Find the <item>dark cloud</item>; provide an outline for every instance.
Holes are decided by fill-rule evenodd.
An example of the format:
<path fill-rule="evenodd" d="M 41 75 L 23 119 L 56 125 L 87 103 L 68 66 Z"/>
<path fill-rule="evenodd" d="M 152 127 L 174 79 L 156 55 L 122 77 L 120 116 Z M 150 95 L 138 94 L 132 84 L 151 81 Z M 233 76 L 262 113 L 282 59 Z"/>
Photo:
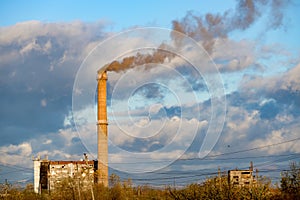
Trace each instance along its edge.
<path fill-rule="evenodd" d="M 288 112 L 298 115 L 297 111 L 299 111 L 300 106 L 299 101 L 300 103 L 300 65 L 298 64 L 284 73 L 272 77 L 264 78 L 257 76 L 247 77 L 245 81 L 244 81 L 240 90 L 240 93 L 244 93 L 247 98 L 256 97 L 275 100 L 273 103 L 271 100 L 270 104 L 265 105 L 270 108 L 272 107 L 276 113 L 278 109 L 283 110 L 289 110 Z M 249 99 L 244 99 L 244 101 L 247 100 L 249 101 Z"/>
<path fill-rule="evenodd" d="M 260 109 L 260 118 L 263 119 L 274 119 L 279 112 L 280 110 L 279 106 L 277 105 L 275 101 L 270 101 L 265 103 L 264 103 Z"/>
<path fill-rule="evenodd" d="M 26 22 L 9 27 L 1 28 L 0 32 L 2 36 L 0 39 L 0 54 L 6 56 L 5 59 L 0 59 L 0 91 L 1 95 L 0 104 L 0 130 L 2 138 L 1 144 L 8 144 L 12 143 L 16 144 L 27 139 L 43 135 L 51 132 L 55 132 L 64 127 L 64 120 L 71 107 L 73 82 L 77 71 L 83 59 L 86 55 L 85 48 L 91 43 L 104 37 L 96 37 L 97 33 L 101 33 L 103 25 L 97 24 L 71 23 L 67 25 L 65 24 L 53 23 L 45 24 L 38 22 Z"/>
<path fill-rule="evenodd" d="M 158 117 L 165 116 L 165 112 L 166 114 L 166 116 L 170 118 L 175 117 L 173 116 L 181 117 L 181 107 L 179 106 L 170 106 L 172 107 L 167 108 L 169 107 L 165 107 L 161 108 L 157 114 Z"/>
<path fill-rule="evenodd" d="M 1 145 L 12 144 L 19 144 L 23 141 L 32 141 L 31 146 L 34 147 L 33 153 L 49 150 L 53 151 L 50 159 L 65 159 L 64 155 L 80 154 L 86 150 L 73 130 L 66 129 L 65 123 L 66 115 L 70 112 L 72 87 L 76 72 L 82 61 L 94 44 L 105 35 L 102 30 L 103 24 L 86 24 L 78 22 L 67 24 L 45 24 L 37 22 L 27 22 L 10 27 L 0 28 L 0 111 L 0 119 Z M 239 90 L 227 96 L 228 108 L 226 122 L 219 142 L 214 151 L 221 152 L 230 151 L 229 146 L 235 150 L 253 147 L 253 140 L 267 138 L 274 132 L 284 132 L 284 134 L 299 131 L 299 126 L 296 125 L 300 118 L 299 65 L 277 77 L 261 79 L 257 77 L 245 83 Z M 269 19 L 268 28 L 279 28 L 282 24 L 283 18 L 282 11 L 286 4 L 278 1 L 244 1 L 240 0 L 233 14 L 226 12 L 222 14 L 208 14 L 200 17 L 191 12 L 184 19 L 172 22 L 174 29 L 187 34 L 201 42 L 208 51 L 213 52 L 217 37 L 226 39 L 229 32 L 249 29 L 263 14 L 264 9 L 268 5 L 272 5 L 272 11 L 267 10 L 267 14 L 271 13 L 275 17 Z M 211 112 L 211 102 L 208 100 L 202 103 L 182 107 L 174 106 L 161 108 L 157 115 L 165 114 L 169 118 L 178 118 L 184 113 L 183 120 L 190 119 L 200 114 L 199 121 L 204 120 L 209 121 Z M 122 148 L 133 152 L 148 151 L 155 151 L 166 145 L 172 138 L 167 134 L 172 134 L 174 129 L 170 128 L 153 137 L 136 139 L 132 142 L 123 144 Z M 167 94 L 166 89 L 157 84 L 147 84 L 133 93 L 151 100 L 162 101 Z M 206 91 L 205 82 L 191 71 L 184 73 L 183 69 L 183 74 L 195 91 Z M 143 55 L 139 56 L 148 62 L 160 63 L 173 55 L 160 54 Z M 190 148 L 191 152 L 198 150 L 208 127 L 200 130 Z M 255 58 L 251 56 L 243 59 L 232 59 L 243 64 L 229 66 L 232 71 L 249 65 L 247 61 Z M 135 64 L 141 64 L 140 60 L 128 58 L 123 60 L 125 66 L 131 67 Z M 113 86 L 109 84 L 108 91 L 109 100 L 111 98 Z M 180 38 L 175 38 L 176 42 L 180 43 Z M 120 62 L 112 66 L 119 67 Z M 237 48 L 238 52 L 244 48 Z"/>
<path fill-rule="evenodd" d="M 296 88 L 298 88 L 297 79 L 298 74 L 291 73 L 291 71 L 295 72 L 299 66 L 296 66 L 280 76 L 264 78 L 262 82 L 257 82 L 257 79 L 251 79 L 248 86 L 241 89 L 230 94 L 226 95 L 227 107 L 226 121 L 220 138 L 214 149 L 215 152 L 222 153 L 230 152 L 238 150 L 260 146 L 267 144 L 269 138 L 273 143 L 294 138 L 300 129 L 296 122 L 300 120 L 300 113 L 299 104 L 296 102 L 299 98 Z M 278 146 L 280 150 L 275 150 L 276 147 L 267 150 L 273 153 L 279 153 L 298 152 L 299 148 L 285 148 Z M 200 105 L 200 113 L 206 114 L 209 113 L 209 106 Z M 249 155 L 257 155 L 266 153 L 266 149 L 246 153 Z M 260 143 L 256 143 L 256 141 L 261 141 Z M 286 87 L 287 84 L 291 87 Z"/>
<path fill-rule="evenodd" d="M 176 67 L 176 69 L 180 74 L 187 82 L 184 82 L 180 85 L 188 92 L 197 92 L 202 91 L 200 92 L 207 91 L 207 87 L 205 81 L 202 76 L 200 71 L 193 66 L 188 63 L 184 63 L 183 65 Z"/>
<path fill-rule="evenodd" d="M 294 91 L 287 89 L 279 89 L 274 91 L 273 91 L 268 94 L 270 97 L 275 99 L 279 102 L 283 104 L 294 105 L 299 108 L 300 108 L 300 91 Z"/>
<path fill-rule="evenodd" d="M 158 84 L 153 83 L 149 83 L 144 85 L 143 86 L 138 88 L 133 94 L 133 96 L 135 95 L 139 95 L 147 99 L 158 99 L 160 100 L 164 98 L 166 94 L 165 95 L 166 90 L 167 89 Z"/>

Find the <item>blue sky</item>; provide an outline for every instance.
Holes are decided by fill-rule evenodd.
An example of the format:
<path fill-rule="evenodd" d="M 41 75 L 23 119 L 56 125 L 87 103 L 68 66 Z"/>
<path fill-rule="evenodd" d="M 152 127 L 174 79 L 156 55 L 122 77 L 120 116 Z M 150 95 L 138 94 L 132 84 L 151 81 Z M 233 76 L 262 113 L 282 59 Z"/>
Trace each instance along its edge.
<path fill-rule="evenodd" d="M 170 28 L 172 20 L 183 17 L 187 11 L 194 10 L 195 6 L 201 8 L 200 13 L 213 12 L 221 12 L 231 7 L 234 8 L 234 1 L 228 1 L 225 6 L 218 4 L 217 0 L 210 1 L 204 4 L 198 1 L 189 1 L 188 3 L 180 1 L 175 3 L 171 0 L 161 1 L 131 1 L 127 3 L 121 3 L 118 1 L 100 1 L 92 0 L 87 3 L 83 1 L 74 2 L 70 0 L 62 1 L 43 1 L 31 0 L 26 2 L 20 1 L 5 1 L 1 3 L 1 18 L 6 20 L 1 20 L 1 26 L 5 26 L 14 24 L 18 22 L 30 20 L 39 20 L 45 22 L 68 22 L 76 20 L 87 22 L 94 22 L 98 20 L 110 22 L 113 30 L 121 30 L 133 26 L 155 25 Z"/>
<path fill-rule="evenodd" d="M 175 51 L 166 56 L 162 63 L 152 61 L 130 69 L 108 72 L 108 97 L 110 153 L 110 172 L 117 170 L 121 178 L 131 177 L 138 184 L 152 183 L 157 185 L 173 183 L 174 177 L 179 185 L 200 181 L 220 167 L 223 171 L 234 168 L 247 168 L 250 161 L 266 175 L 278 181 L 281 170 L 286 169 L 290 160 L 299 161 L 300 101 L 300 48 L 299 3 L 295 1 L 284 2 L 252 0 L 248 6 L 241 1 L 186 1 L 132 1 L 126 4 L 115 1 L 79 1 L 75 3 L 71 1 L 1 1 L 0 6 L 0 146 L 0 183 L 7 179 L 13 183 L 20 181 L 27 183 L 33 180 L 31 155 L 47 156 L 53 160 L 81 159 L 83 152 L 88 152 L 91 159 L 96 159 L 95 73 L 101 63 L 106 64 L 117 58 L 118 63 L 128 56 L 154 55 L 159 45 L 163 44 Z M 204 141 L 216 143 L 202 160 L 197 156 Z M 221 124 L 220 137 L 210 138 L 205 137 L 210 130 L 218 129 Z M 187 38 L 170 37 L 172 28 L 185 34 Z M 155 48 L 138 48 L 140 44 L 154 45 Z M 154 172 L 137 174 L 131 172 L 142 170 Z M 154 29 L 132 29 L 136 27 L 158 27 Z M 218 114 L 211 121 L 214 108 Z M 193 66 L 191 61 L 198 62 L 199 66 Z M 221 110 L 224 103 L 226 110 Z M 174 19 L 178 27 L 173 24 Z M 177 56 L 171 54 L 179 52 Z"/>

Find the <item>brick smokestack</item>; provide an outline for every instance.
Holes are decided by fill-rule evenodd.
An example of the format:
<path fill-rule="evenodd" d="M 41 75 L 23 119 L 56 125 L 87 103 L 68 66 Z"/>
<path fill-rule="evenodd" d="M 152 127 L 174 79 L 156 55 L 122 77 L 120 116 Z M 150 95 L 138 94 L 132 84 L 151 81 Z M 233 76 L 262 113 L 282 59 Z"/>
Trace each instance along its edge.
<path fill-rule="evenodd" d="M 108 185 L 108 142 L 107 137 L 108 139 L 107 126 L 108 126 L 107 117 L 107 75 L 106 71 L 98 71 L 98 75 L 97 79 L 98 83 L 97 96 L 98 102 L 98 113 L 97 117 L 98 121 L 97 123 L 98 149 L 98 183 L 103 185 L 107 187 Z"/>

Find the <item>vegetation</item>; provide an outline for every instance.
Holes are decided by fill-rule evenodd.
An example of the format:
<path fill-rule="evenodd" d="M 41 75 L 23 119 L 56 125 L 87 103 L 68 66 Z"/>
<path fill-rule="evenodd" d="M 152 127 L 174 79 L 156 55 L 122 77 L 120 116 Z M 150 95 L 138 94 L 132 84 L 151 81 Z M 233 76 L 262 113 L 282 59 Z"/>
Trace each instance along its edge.
<path fill-rule="evenodd" d="M 300 199 L 300 164 L 299 162 L 298 166 L 296 162 L 291 162 L 290 165 L 290 169 L 282 172 L 281 177 L 281 192 L 285 200 L 286 199 Z"/>
<path fill-rule="evenodd" d="M 228 183 L 227 176 L 223 176 L 219 178 L 218 177 L 210 178 L 205 181 L 201 184 L 192 184 L 188 186 L 183 189 L 178 190 L 174 189 L 170 189 L 170 194 L 172 198 L 177 200 L 182 199 L 221 199 L 219 200 L 228 199 L 272 199 L 271 186 L 271 181 L 265 178 L 260 177 L 259 181 L 256 185 L 252 186 L 245 187 L 235 186 L 232 184 Z"/>
<path fill-rule="evenodd" d="M 153 188 L 149 186 L 133 186 L 132 181 L 129 179 L 122 182 L 117 175 L 112 174 L 109 179 L 110 188 L 107 188 L 102 185 L 91 185 L 87 187 L 79 187 L 78 180 L 72 179 L 66 179 L 60 182 L 57 188 L 49 193 L 45 192 L 41 195 L 33 193 L 33 186 L 31 183 L 22 189 L 19 187 L 11 185 L 7 183 L 0 186 L 0 199 L 5 199 L 12 200 L 16 199 L 45 200 L 59 199 L 66 200 L 70 199 L 75 200 L 88 200 L 101 199 L 105 200 L 132 199 L 139 199 L 143 200 L 154 199 L 174 200 L 189 199 L 252 199 L 300 199 L 300 164 L 294 163 L 294 162 L 290 164 L 290 169 L 282 172 L 281 176 L 280 186 L 274 188 L 271 184 L 271 180 L 264 177 L 260 177 L 255 185 L 245 187 L 235 186 L 229 183 L 226 175 L 207 178 L 206 180 L 199 184 L 194 183 L 182 188 L 167 187 L 158 189 Z"/>

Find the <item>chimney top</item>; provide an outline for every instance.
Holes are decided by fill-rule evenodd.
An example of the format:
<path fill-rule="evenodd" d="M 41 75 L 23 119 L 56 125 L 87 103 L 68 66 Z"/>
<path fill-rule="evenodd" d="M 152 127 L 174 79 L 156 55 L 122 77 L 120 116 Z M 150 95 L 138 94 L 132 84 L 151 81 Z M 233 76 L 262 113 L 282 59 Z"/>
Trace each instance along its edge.
<path fill-rule="evenodd" d="M 107 80 L 107 75 L 106 71 L 100 71 L 99 69 L 98 73 L 97 80 Z"/>

